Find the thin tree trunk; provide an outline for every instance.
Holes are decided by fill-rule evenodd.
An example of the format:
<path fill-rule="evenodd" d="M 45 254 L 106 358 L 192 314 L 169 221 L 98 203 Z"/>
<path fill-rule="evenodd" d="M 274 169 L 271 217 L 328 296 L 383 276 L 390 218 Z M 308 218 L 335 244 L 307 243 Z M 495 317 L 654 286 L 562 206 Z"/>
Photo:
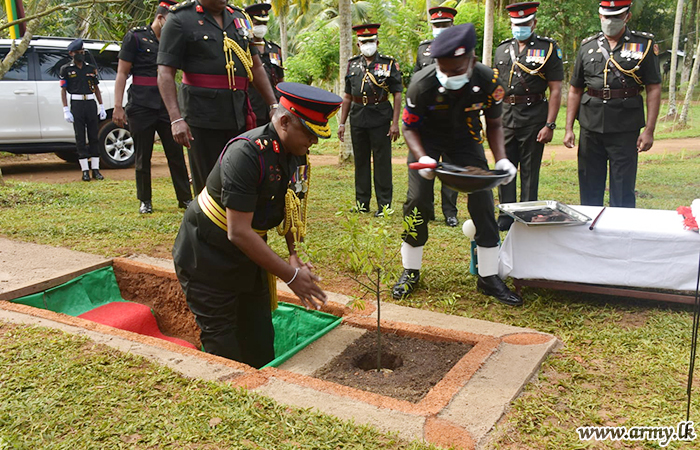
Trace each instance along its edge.
<path fill-rule="evenodd" d="M 484 34 L 483 39 L 483 49 L 481 62 L 490 67 L 492 64 L 493 36 L 494 22 L 494 0 L 485 0 Z"/>
<path fill-rule="evenodd" d="M 288 54 L 288 45 L 287 26 L 286 11 L 278 17 L 279 21 L 280 35 L 281 44 L 282 60 L 287 62 Z"/>
<path fill-rule="evenodd" d="M 674 116 L 677 114 L 676 95 L 677 56 L 679 44 L 681 25 L 683 13 L 683 0 L 677 0 L 677 6 L 674 25 L 674 29 L 672 47 L 670 72 L 669 87 L 669 104 L 667 116 Z"/>
<path fill-rule="evenodd" d="M 351 34 L 352 21 L 351 0 L 339 0 L 339 34 L 340 38 L 339 53 L 339 87 L 338 94 L 342 96 L 344 92 L 344 82 L 346 74 L 348 61 L 352 55 L 352 32 Z M 345 127 L 344 142 L 340 144 L 339 162 L 345 162 L 353 157 L 351 132 L 349 120 L 348 119 Z M 341 115 L 337 113 L 336 117 Z"/>
<path fill-rule="evenodd" d="M 698 71 L 700 68 L 700 45 L 696 45 L 694 61 L 690 78 L 681 112 L 678 121 L 681 125 L 685 125 L 687 122 L 688 113 L 690 104 L 692 100 L 692 96 L 694 88 L 697 83 L 698 79 Z M 686 57 L 690 57 L 687 54 Z"/>

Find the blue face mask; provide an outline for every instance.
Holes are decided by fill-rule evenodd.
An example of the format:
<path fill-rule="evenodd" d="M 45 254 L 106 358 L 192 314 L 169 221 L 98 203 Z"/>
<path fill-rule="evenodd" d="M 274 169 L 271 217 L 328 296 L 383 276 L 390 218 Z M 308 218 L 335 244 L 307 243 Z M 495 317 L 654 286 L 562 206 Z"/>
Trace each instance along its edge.
<path fill-rule="evenodd" d="M 441 85 L 448 90 L 459 90 L 469 82 L 468 72 L 463 74 L 450 77 L 444 73 L 438 68 L 436 68 L 436 76 Z"/>
<path fill-rule="evenodd" d="M 512 29 L 513 37 L 520 41 L 524 41 L 528 39 L 532 34 L 532 28 L 529 26 L 513 26 Z"/>

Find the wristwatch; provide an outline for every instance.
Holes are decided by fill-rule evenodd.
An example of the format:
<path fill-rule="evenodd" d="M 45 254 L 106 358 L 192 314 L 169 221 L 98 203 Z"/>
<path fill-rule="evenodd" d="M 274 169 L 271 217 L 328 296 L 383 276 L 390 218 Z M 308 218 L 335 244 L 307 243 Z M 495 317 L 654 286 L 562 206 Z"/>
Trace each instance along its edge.
<path fill-rule="evenodd" d="M 556 123 L 554 122 L 549 122 L 545 124 L 545 126 L 552 130 L 555 130 L 556 128 Z"/>

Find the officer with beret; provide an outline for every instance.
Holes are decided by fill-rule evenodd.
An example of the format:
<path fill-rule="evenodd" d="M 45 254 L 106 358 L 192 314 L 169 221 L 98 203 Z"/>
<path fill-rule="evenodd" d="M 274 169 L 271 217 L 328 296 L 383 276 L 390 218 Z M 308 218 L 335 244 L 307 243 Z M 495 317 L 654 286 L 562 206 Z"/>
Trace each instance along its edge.
<path fill-rule="evenodd" d="M 274 332 L 270 312 L 276 305 L 275 276 L 285 281 L 306 307 L 319 308 L 326 300 L 326 294 L 315 284 L 319 279 L 312 271 L 313 267 L 298 257 L 295 243 L 303 239 L 306 220 L 304 203 L 307 199 L 309 180 L 308 154 L 310 146 L 331 135 L 328 120 L 340 107 L 341 97 L 311 86 L 285 82 L 276 86 L 281 95 L 280 104 L 270 124 L 245 132 L 228 143 L 208 178 L 205 188 L 185 213 L 173 250 L 174 264 L 188 304 L 201 330 L 201 341 L 206 352 L 242 362 L 258 368 L 274 359 Z M 285 237 L 289 251 L 289 262 L 284 261 L 266 245 L 266 232 L 274 227 Z"/>
<path fill-rule="evenodd" d="M 580 139 L 578 153 L 578 168 L 581 205 L 603 206 L 608 166 L 610 171 L 610 207 L 636 207 L 635 189 L 638 153 L 649 150 L 653 146 L 655 128 L 660 106 L 661 80 L 658 58 L 658 48 L 651 33 L 628 30 L 627 23 L 631 17 L 631 0 L 600 1 L 599 10 L 602 32 L 588 38 L 581 43 L 570 82 L 564 144 L 571 149 L 576 144 L 573 130 L 574 120 L 578 118 L 580 126 Z M 646 90 L 647 118 L 645 124 L 644 101 L 641 93 Z"/>
<path fill-rule="evenodd" d="M 350 115 L 351 134 L 355 164 L 355 178 L 356 204 L 359 212 L 369 212 L 373 178 L 377 205 L 376 217 L 384 213 L 382 208 L 391 206 L 393 191 L 391 157 L 391 145 L 400 135 L 398 124 L 403 86 L 399 66 L 392 57 L 382 55 L 377 52 L 379 24 L 365 24 L 353 26 L 361 54 L 349 59 L 345 80 L 345 88 L 338 132 L 339 140 L 344 140 L 346 118 Z M 371 159 L 374 163 L 374 176 L 372 177 Z M 389 100 L 393 96 L 393 107 Z"/>
<path fill-rule="evenodd" d="M 268 3 L 259 3 L 248 6 L 245 10 L 252 20 L 252 38 L 251 43 L 258 49 L 260 58 L 273 90 L 277 84 L 284 81 L 284 73 L 281 49 L 279 45 L 264 38 L 268 31 L 269 11 L 272 6 Z M 249 89 L 250 101 L 257 120 L 257 126 L 261 126 L 267 124 L 270 120 L 268 110 L 268 106 L 262 97 L 252 85 Z"/>
<path fill-rule="evenodd" d="M 96 68 L 85 61 L 85 53 L 82 39 L 77 38 L 66 47 L 73 61 L 61 67 L 59 74 L 64 116 L 65 121 L 73 124 L 75 135 L 79 163 L 82 171 L 82 181 L 90 181 L 88 158 L 92 171 L 93 178 L 97 180 L 103 180 L 104 178 L 99 169 L 98 120 L 105 120 L 107 116 L 102 100 L 100 89 L 98 88 L 99 80 Z M 96 98 L 99 105 L 99 112 L 95 102 Z M 86 130 L 89 145 L 86 145 Z M 70 97 L 70 107 L 69 108 L 67 98 Z"/>
<path fill-rule="evenodd" d="M 439 6 L 428 9 L 432 31 L 434 38 L 447 28 L 453 26 L 454 20 L 457 10 L 453 8 L 443 6 Z M 442 183 L 441 188 L 442 209 L 446 224 L 451 227 L 456 227 L 458 224 L 457 213 L 458 211 L 456 206 L 458 193 Z M 414 73 L 431 64 L 436 63 L 429 50 L 433 40 L 425 40 L 420 43 L 417 52 L 416 63 L 414 69 Z M 428 219 L 434 220 L 434 211 L 428 213 Z M 443 159 L 446 162 L 451 162 Z"/>
<path fill-rule="evenodd" d="M 187 147 L 195 193 L 200 192 L 223 147 L 232 138 L 249 129 L 255 128 L 256 120 L 248 99 L 248 85 L 252 82 L 270 107 L 276 104 L 276 99 L 260 59 L 256 46 L 250 44 L 251 24 L 248 15 L 239 7 L 227 5 L 225 0 L 188 0 L 171 7 L 171 13 L 162 31 L 158 56 L 158 86 L 170 117 L 173 136 L 176 142 Z M 175 75 L 178 69 L 183 70 L 179 105 L 178 105 Z"/>
<path fill-rule="evenodd" d="M 157 83 L 157 58 L 160 36 L 171 6 L 177 3 L 173 0 L 162 0 L 157 8 L 155 17 L 150 25 L 133 28 L 125 34 L 119 56 L 119 60 L 115 85 L 115 104 L 113 120 L 118 126 L 125 127 L 128 117 L 129 127 L 135 148 L 135 173 L 137 198 L 140 200 L 139 213 L 144 214 L 152 213 L 151 159 L 155 135 L 157 131 L 167 159 L 172 181 L 179 207 L 186 208 L 192 200 L 192 194 L 182 146 L 175 142 L 172 135 L 168 113 L 159 93 Z M 125 84 L 130 73 L 132 77 L 132 83 L 128 92 L 128 103 L 125 110 L 122 106 Z"/>
<path fill-rule="evenodd" d="M 510 17 L 513 38 L 505 40 L 496 48 L 494 63 L 506 92 L 503 109 L 503 121 L 506 155 L 516 168 L 520 166 L 520 202 L 533 201 L 538 200 L 539 172 L 545 143 L 551 142 L 561 101 L 561 83 L 563 79 L 562 53 L 554 39 L 534 34 L 537 23 L 536 12 L 540 2 L 522 2 L 506 6 Z M 512 203 L 517 201 L 515 181 L 499 187 L 499 203 Z M 499 229 L 503 231 L 509 229 L 513 222 L 511 216 L 501 213 L 498 219 Z M 545 93 L 549 87 L 550 97 L 549 102 Z"/>
<path fill-rule="evenodd" d="M 473 24 L 468 23 L 446 29 L 432 43 L 431 52 L 437 61 L 436 65 L 428 66 L 414 75 L 407 92 L 406 105 L 402 114 L 404 138 L 410 151 L 408 161 L 434 165 L 444 153 L 457 166 L 470 166 L 488 170 L 488 164 L 484 152 L 480 113 L 484 113 L 486 124 L 486 135 L 496 163 L 494 168 L 508 172 L 505 182 L 511 182 L 517 171 L 505 155 L 502 126 L 502 103 L 505 93 L 496 73 L 490 68 L 476 61 L 474 51 L 476 36 Z M 404 271 L 392 291 L 393 297 L 398 299 L 412 293 L 419 280 L 424 246 L 428 238 L 428 227 L 424 215 L 429 208 L 435 173 L 430 168 L 417 171 L 409 170 L 409 183 L 407 199 L 404 205 L 404 220 L 413 222 L 415 233 L 404 233 L 401 252 Z M 491 190 L 468 193 L 468 210 L 475 225 L 479 259 L 478 290 L 508 305 L 521 305 L 523 300 L 510 290 L 498 276 L 499 232 L 494 213 L 493 196 Z"/>

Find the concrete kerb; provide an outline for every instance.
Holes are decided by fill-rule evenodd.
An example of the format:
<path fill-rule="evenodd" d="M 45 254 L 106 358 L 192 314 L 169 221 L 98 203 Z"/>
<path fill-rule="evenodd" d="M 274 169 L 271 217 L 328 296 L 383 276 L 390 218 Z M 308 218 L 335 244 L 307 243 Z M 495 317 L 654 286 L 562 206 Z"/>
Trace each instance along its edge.
<path fill-rule="evenodd" d="M 350 298 L 332 293 L 332 300 L 322 310 L 343 317 L 343 324 L 303 350 L 277 369 L 271 368 L 258 371 L 246 365 L 184 347 L 165 341 L 113 328 L 81 319 L 21 305 L 0 301 L 0 320 L 56 328 L 72 334 L 85 335 L 96 342 L 147 358 L 192 378 L 223 381 L 258 392 L 285 404 L 317 410 L 359 423 L 371 424 L 384 431 L 396 432 L 403 438 L 425 440 L 436 444 L 472 450 L 487 440 L 488 433 L 539 368 L 546 356 L 561 344 L 556 337 L 533 330 L 410 308 L 386 303 L 382 305 L 382 326 L 385 331 L 432 340 L 464 341 L 474 346 L 419 403 L 411 403 L 313 378 L 311 374 L 341 352 L 359 336 L 376 326 L 376 307 L 369 303 L 365 310 L 356 311 L 347 306 Z M 121 267 L 174 277 L 172 270 L 119 258 L 115 261 Z M 279 300 L 298 304 L 296 297 L 281 286 Z"/>

